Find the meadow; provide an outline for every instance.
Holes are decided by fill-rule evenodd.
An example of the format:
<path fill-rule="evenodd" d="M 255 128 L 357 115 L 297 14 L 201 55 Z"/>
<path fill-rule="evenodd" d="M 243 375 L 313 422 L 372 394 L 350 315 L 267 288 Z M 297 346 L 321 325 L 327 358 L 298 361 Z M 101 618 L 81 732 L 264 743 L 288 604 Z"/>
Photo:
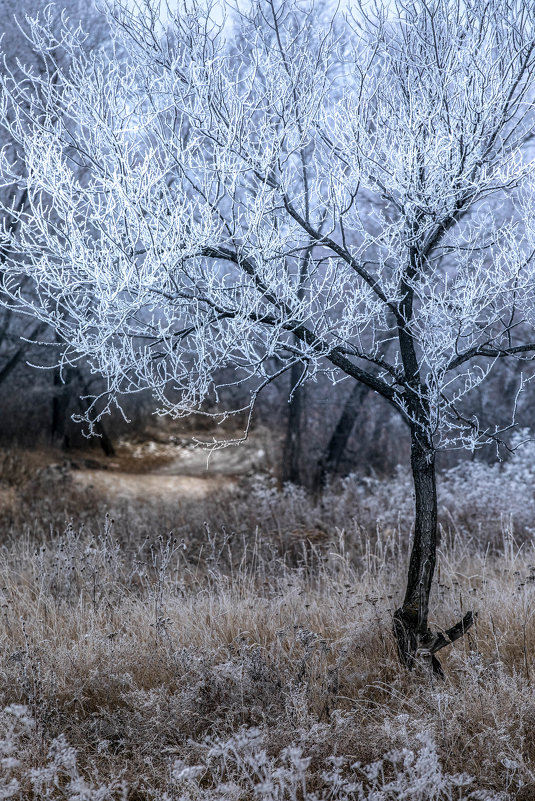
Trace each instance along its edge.
<path fill-rule="evenodd" d="M 35 455 L 14 454 L 4 457 L 2 539 L 0 550 L 0 799 L 207 801 L 220 800 L 423 801 L 430 799 L 535 799 L 535 504 L 534 495 L 535 449 L 528 444 L 504 464 L 467 463 L 441 475 L 441 543 L 431 612 L 433 625 L 446 627 L 468 609 L 477 611 L 477 625 L 445 654 L 443 682 L 422 671 L 407 672 L 397 661 L 391 617 L 402 595 L 411 527 L 411 485 L 402 472 L 389 479 L 350 477 L 330 487 L 316 500 L 295 487 L 279 488 L 269 476 L 252 475 L 202 498 L 109 506 L 93 489 L 81 489 L 68 465 L 35 469 Z"/>

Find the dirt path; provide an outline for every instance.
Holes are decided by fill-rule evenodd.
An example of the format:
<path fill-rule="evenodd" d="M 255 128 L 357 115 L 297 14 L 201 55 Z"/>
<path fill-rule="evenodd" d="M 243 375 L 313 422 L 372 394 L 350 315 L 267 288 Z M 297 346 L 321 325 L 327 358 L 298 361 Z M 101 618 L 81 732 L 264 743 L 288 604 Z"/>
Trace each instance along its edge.
<path fill-rule="evenodd" d="M 178 440 L 172 437 L 165 442 L 150 439 L 140 443 L 132 443 L 127 440 L 118 443 L 117 456 L 88 468 L 83 466 L 72 470 L 71 477 L 75 487 L 82 490 L 87 488 L 109 500 L 167 502 L 182 498 L 200 499 L 223 489 L 233 490 L 241 476 L 263 468 L 265 453 L 257 438 L 253 437 L 245 443 L 209 452 L 203 447 L 195 446 L 191 438 Z"/>
<path fill-rule="evenodd" d="M 116 471 L 92 470 L 77 470 L 72 472 L 72 480 L 76 489 L 88 489 L 110 500 L 143 501 L 172 501 L 180 497 L 187 497 L 193 499 L 201 499 L 214 492 L 226 488 L 230 490 L 235 484 L 235 478 L 228 476 L 211 476 L 201 477 L 178 475 L 167 475 L 155 472 L 151 473 L 129 473 Z"/>
<path fill-rule="evenodd" d="M 115 442 L 116 456 L 106 457 L 97 447 L 69 451 L 41 448 L 25 449 L 13 448 L 0 455 L 0 517 L 7 526 L 17 519 L 21 509 L 31 516 L 33 509 L 48 509 L 49 517 L 77 515 L 80 510 L 103 508 L 112 509 L 155 507 L 174 507 L 182 501 L 201 501 L 213 495 L 237 490 L 243 477 L 265 472 L 268 460 L 265 451 L 271 447 L 270 432 L 254 432 L 246 443 L 209 452 L 204 448 L 195 446 L 193 433 L 186 434 L 168 424 L 146 431 L 143 437 L 136 440 L 126 438 Z M 203 432 L 208 443 L 211 437 Z"/>

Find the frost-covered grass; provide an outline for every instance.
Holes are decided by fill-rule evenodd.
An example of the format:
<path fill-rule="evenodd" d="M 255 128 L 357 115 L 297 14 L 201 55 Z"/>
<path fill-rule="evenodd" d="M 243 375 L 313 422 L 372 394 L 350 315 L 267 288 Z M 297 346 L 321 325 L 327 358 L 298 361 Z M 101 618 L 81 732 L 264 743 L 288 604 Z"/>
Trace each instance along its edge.
<path fill-rule="evenodd" d="M 159 535 L 154 520 L 148 529 L 141 514 L 128 540 L 125 518 L 114 526 L 108 517 L 99 534 L 70 527 L 63 533 L 12 533 L 0 550 L 0 732 L 2 767 L 0 798 L 117 799 L 307 799 L 367 801 L 491 798 L 529 800 L 535 789 L 535 547 L 524 530 L 524 544 L 517 544 L 506 514 L 495 531 L 493 549 L 488 552 L 481 537 L 467 536 L 460 518 L 443 537 L 431 612 L 436 626 L 451 626 L 468 607 L 479 611 L 477 626 L 445 656 L 446 682 L 400 669 L 391 634 L 391 616 L 402 593 L 409 526 L 405 520 L 371 529 L 358 521 L 359 497 L 367 499 L 369 513 L 388 492 L 377 484 L 375 497 L 364 496 L 363 484 L 347 481 L 337 497 L 333 488 L 316 504 L 290 488 L 281 493 L 262 482 L 245 494 L 216 499 L 196 512 L 213 515 L 203 529 L 193 513 L 190 536 L 183 522 L 175 535 Z M 243 529 L 217 529 L 217 516 L 242 523 Z M 391 483 L 391 503 L 404 485 L 401 478 Z M 499 480 L 489 486 L 497 504 Z M 253 520 L 256 508 L 257 533 L 247 531 Z M 487 480 L 494 469 L 480 467 Z"/>
<path fill-rule="evenodd" d="M 317 778 L 309 769 L 313 758 L 305 756 L 300 746 L 283 748 L 279 755 L 270 756 L 265 749 L 265 738 L 259 728 L 242 728 L 238 733 L 224 739 L 219 737 L 207 738 L 197 764 L 190 765 L 178 758 L 171 763 L 165 791 L 144 787 L 144 797 L 170 801 L 174 799 L 236 799 L 253 797 L 267 801 L 282 799 L 318 801 L 323 798 L 338 801 L 386 801 L 390 799 L 413 799 L 419 801 L 434 799 L 497 799 L 502 796 L 471 790 L 473 779 L 465 774 L 448 775 L 443 772 L 434 743 L 428 734 L 419 735 L 417 749 L 404 748 L 391 752 L 368 766 L 339 755 L 327 757 L 319 778 L 323 788 L 319 791 L 308 791 L 309 780 Z M 17 756 L 34 733 L 34 722 L 26 706 L 12 705 L 3 709 L 2 716 L 7 730 L 0 745 L 4 775 L 0 780 L 0 795 L 1 799 L 18 798 L 67 798 L 73 801 L 102 801 L 114 799 L 140 798 L 140 792 L 130 793 L 127 780 L 117 779 L 106 784 L 88 781 L 81 775 L 77 762 L 77 753 L 62 735 L 52 740 L 43 765 L 28 770 L 22 778 L 16 777 L 22 762 Z"/>
<path fill-rule="evenodd" d="M 256 478 L 208 500 L 117 508 L 115 522 L 103 517 L 102 501 L 89 491 L 84 495 L 72 491 L 68 469 L 42 470 L 37 479 L 12 480 L 13 513 L 3 519 L 4 541 L 0 553 L 0 799 L 200 799 L 254 799 L 360 801 L 535 798 L 535 557 L 534 448 L 529 444 L 504 465 L 465 464 L 440 477 L 442 540 L 431 611 L 434 625 L 448 627 L 470 607 L 478 612 L 478 624 L 444 656 L 445 683 L 400 669 L 391 634 L 391 616 L 402 595 L 411 522 L 412 486 L 403 472 L 388 481 L 350 477 L 314 499 L 292 486 L 279 491 L 271 480 Z M 77 525 L 57 528 L 67 512 Z"/>

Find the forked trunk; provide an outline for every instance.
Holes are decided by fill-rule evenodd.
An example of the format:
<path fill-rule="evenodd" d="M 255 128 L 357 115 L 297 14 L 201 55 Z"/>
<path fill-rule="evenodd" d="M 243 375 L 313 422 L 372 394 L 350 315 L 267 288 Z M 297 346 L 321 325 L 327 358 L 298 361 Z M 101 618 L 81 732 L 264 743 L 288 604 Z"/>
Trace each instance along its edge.
<path fill-rule="evenodd" d="M 443 675 L 442 669 L 435 653 L 462 636 L 475 620 L 469 611 L 458 624 L 443 632 L 433 632 L 429 630 L 428 623 L 429 600 L 435 567 L 438 532 L 435 452 L 432 442 L 414 426 L 411 433 L 411 464 L 415 495 L 415 518 L 414 537 L 409 564 L 407 586 L 403 605 L 394 613 L 394 632 L 400 659 L 405 666 L 412 669 L 417 661 L 422 661 L 434 674 Z"/>

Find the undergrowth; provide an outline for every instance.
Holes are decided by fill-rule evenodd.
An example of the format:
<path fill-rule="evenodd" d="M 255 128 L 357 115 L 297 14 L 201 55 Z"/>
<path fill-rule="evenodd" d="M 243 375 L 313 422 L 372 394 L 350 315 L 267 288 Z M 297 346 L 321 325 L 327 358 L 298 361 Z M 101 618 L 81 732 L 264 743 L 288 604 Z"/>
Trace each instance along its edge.
<path fill-rule="evenodd" d="M 61 534 L 67 520 L 72 518 L 94 532 L 101 528 L 104 506 L 115 519 L 114 534 L 124 545 L 136 542 L 149 531 L 166 532 L 173 530 L 178 538 L 188 538 L 192 547 L 206 543 L 206 525 L 234 540 L 246 537 L 250 542 L 260 530 L 263 539 L 278 543 L 288 556 L 299 554 L 303 540 L 319 544 L 329 541 L 336 530 L 344 530 L 349 548 L 354 542 L 360 550 L 362 538 L 374 541 L 377 527 L 381 529 L 383 538 L 402 536 L 406 539 L 413 520 L 413 491 L 410 470 L 400 467 L 395 475 L 387 478 L 353 475 L 332 482 L 319 497 L 310 496 L 303 488 L 288 485 L 279 488 L 277 480 L 264 471 L 229 482 L 227 489 L 213 490 L 202 499 L 185 497 L 151 498 L 148 494 L 133 501 L 116 493 L 104 500 L 91 486 L 84 486 L 74 479 L 81 459 L 50 464 L 51 453 L 14 450 L 5 452 L 0 459 L 0 529 L 17 535 L 20 531 L 31 530 L 34 537 L 46 537 L 51 529 Z M 517 542 L 530 542 L 535 533 L 535 441 L 528 441 L 512 453 L 507 461 L 490 464 L 479 461 L 465 461 L 439 475 L 438 485 L 440 525 L 445 537 L 458 536 L 478 547 L 500 551 L 504 538 L 512 534 Z M 113 467 L 102 472 L 111 488 L 115 480 Z M 513 440 L 513 448 L 526 438 L 526 432 L 519 432 Z M 106 467 L 105 458 L 97 466 Z"/>
<path fill-rule="evenodd" d="M 477 625 L 443 660 L 447 679 L 441 683 L 422 673 L 407 673 L 398 664 L 391 629 L 392 615 L 403 589 L 407 544 L 403 528 L 345 531 L 334 528 L 314 541 L 304 526 L 247 536 L 206 525 L 201 534 L 120 539 L 109 516 L 98 534 L 71 526 L 62 532 L 13 534 L 0 549 L 0 733 L 2 768 L 0 799 L 176 799 L 253 799 L 362 801 L 532 798 L 535 787 L 535 603 L 535 549 L 530 541 L 518 546 L 508 528 L 502 531 L 502 545 L 491 552 L 453 530 L 443 536 L 431 612 L 434 625 L 447 627 L 470 607 L 479 613 Z M 278 496 L 282 519 L 289 519 L 295 498 L 289 491 Z"/>
<path fill-rule="evenodd" d="M 412 520 L 411 478 L 402 471 L 389 480 L 350 476 L 314 498 L 292 485 L 281 488 L 268 476 L 251 476 L 205 499 L 115 504 L 104 519 L 102 497 L 76 488 L 69 462 L 49 467 L 45 457 L 6 454 L 3 467 L 0 568 L 0 798 L 141 801 L 235 800 L 322 801 L 535 800 L 535 447 L 530 443 L 502 464 L 465 463 L 440 475 L 441 542 L 431 606 L 431 625 L 447 628 L 470 608 L 479 613 L 475 627 L 444 656 L 445 681 L 399 667 L 392 635 L 392 615 L 402 596 Z"/>

